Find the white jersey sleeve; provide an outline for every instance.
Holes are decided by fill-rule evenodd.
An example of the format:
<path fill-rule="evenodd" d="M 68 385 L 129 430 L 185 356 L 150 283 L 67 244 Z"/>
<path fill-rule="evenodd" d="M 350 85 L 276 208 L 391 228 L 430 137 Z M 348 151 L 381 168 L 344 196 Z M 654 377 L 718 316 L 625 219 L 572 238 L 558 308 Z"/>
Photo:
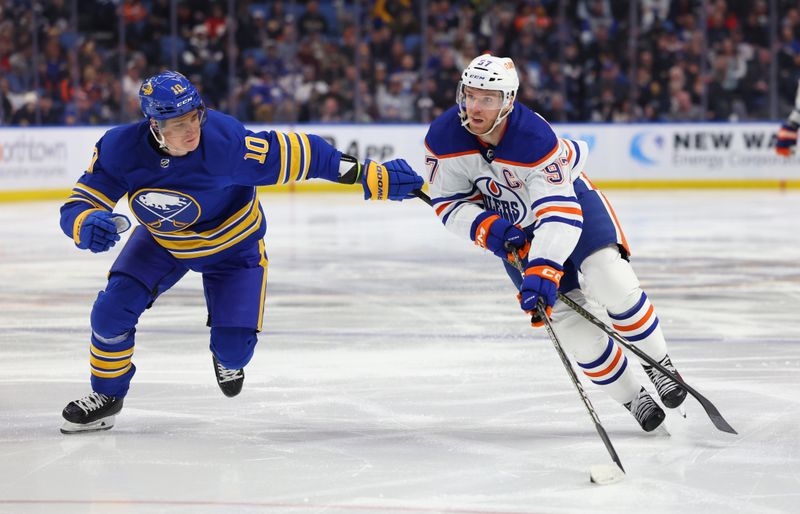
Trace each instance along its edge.
<path fill-rule="evenodd" d="M 435 212 L 446 228 L 460 237 L 471 239 L 471 228 L 475 218 L 484 211 L 481 192 L 475 184 L 467 167 L 470 160 L 459 157 L 442 157 L 434 156 L 429 152 L 426 156 L 426 160 L 430 165 L 429 190 Z"/>
<path fill-rule="evenodd" d="M 583 223 L 582 211 L 572 184 L 580 175 L 583 170 L 588 152 L 588 147 L 585 142 L 559 139 L 559 151 L 554 158 L 531 170 L 525 177 L 525 182 L 530 194 L 534 228 L 534 235 L 528 259 L 542 258 L 562 265 L 573 251 L 581 235 Z"/>

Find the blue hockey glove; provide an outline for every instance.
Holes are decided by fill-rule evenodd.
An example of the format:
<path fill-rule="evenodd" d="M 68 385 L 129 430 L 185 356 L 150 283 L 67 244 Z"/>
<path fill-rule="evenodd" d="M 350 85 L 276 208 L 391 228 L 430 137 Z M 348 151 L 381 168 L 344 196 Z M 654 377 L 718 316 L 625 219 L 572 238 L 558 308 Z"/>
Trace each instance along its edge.
<path fill-rule="evenodd" d="M 775 150 L 778 155 L 785 157 L 789 157 L 797 143 L 797 133 L 798 125 L 788 121 L 782 125 L 778 133 Z"/>
<path fill-rule="evenodd" d="M 539 327 L 543 325 L 542 313 L 538 309 L 539 298 L 543 298 L 546 305 L 546 314 L 549 319 L 552 313 L 552 308 L 556 301 L 560 280 L 563 275 L 563 267 L 549 260 L 538 258 L 532 260 L 525 270 L 525 276 L 520 288 L 519 300 L 522 309 L 532 315 L 531 322 L 534 327 Z"/>
<path fill-rule="evenodd" d="M 130 222 L 126 216 L 99 209 L 94 209 L 83 212 L 75 221 L 74 234 L 74 241 L 79 249 L 88 249 L 94 253 L 105 252 L 115 245 L 120 238 L 117 231 L 123 231 L 130 227 Z M 114 218 L 122 218 L 119 222 Z"/>
<path fill-rule="evenodd" d="M 361 176 L 365 199 L 378 200 L 401 200 L 414 198 L 413 191 L 419 189 L 423 186 L 423 179 L 402 158 L 388 161 L 382 165 L 368 159 L 364 163 Z"/>
<path fill-rule="evenodd" d="M 521 260 L 525 263 L 530 248 L 530 244 L 525 233 L 518 227 L 491 211 L 485 211 L 476 218 L 471 227 L 470 235 L 475 244 L 492 252 L 501 259 L 512 261 L 508 248 L 516 249 Z"/>

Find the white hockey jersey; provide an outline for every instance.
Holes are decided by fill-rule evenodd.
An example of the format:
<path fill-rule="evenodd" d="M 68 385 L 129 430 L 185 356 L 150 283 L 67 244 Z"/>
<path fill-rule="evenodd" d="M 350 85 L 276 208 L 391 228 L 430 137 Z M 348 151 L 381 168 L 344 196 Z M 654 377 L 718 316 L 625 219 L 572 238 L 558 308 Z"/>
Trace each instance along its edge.
<path fill-rule="evenodd" d="M 572 183 L 579 178 L 586 162 L 588 147 L 585 142 L 558 138 L 548 123 L 540 116 L 521 104 L 516 103 L 509 117 L 503 136 L 496 147 L 488 145 L 462 127 L 456 106 L 439 116 L 431 125 L 425 139 L 429 189 L 436 213 L 447 228 L 462 237 L 470 238 L 476 217 L 485 210 L 496 212 L 509 221 L 534 234 L 529 259 L 542 258 L 561 264 L 570 256 L 580 236 L 583 224 L 583 216 Z"/>

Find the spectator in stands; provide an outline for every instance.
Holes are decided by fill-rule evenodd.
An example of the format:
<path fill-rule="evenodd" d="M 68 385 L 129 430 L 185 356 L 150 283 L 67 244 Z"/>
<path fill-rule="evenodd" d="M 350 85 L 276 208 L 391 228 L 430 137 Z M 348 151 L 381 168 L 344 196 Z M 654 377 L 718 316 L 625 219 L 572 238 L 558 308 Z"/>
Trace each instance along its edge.
<path fill-rule="evenodd" d="M 270 114 L 277 119 L 316 121 L 324 110 L 322 99 L 333 87 L 342 117 L 355 119 L 355 91 L 359 91 L 359 118 L 382 120 L 381 107 L 395 120 L 400 103 L 413 119 L 449 108 L 454 101 L 442 91 L 452 91 L 460 69 L 483 50 L 512 56 L 524 72 L 519 98 L 551 114 L 552 120 L 629 119 L 644 121 L 676 117 L 681 111 L 695 117 L 706 101 L 711 119 L 761 119 L 770 116 L 769 58 L 777 61 L 780 112 L 793 102 L 800 66 L 800 10 L 794 2 L 777 1 L 778 34 L 769 33 L 770 1 L 709 0 L 706 14 L 695 0 L 641 0 L 638 20 L 631 26 L 628 3 L 609 0 L 575 0 L 564 11 L 556 0 L 510 0 L 499 2 L 464 0 L 427 0 L 427 19 L 421 19 L 420 1 L 376 1 L 356 20 L 353 0 L 234 2 L 235 27 L 227 25 L 227 0 L 182 0 L 177 3 L 177 34 L 171 34 L 172 0 L 80 0 L 76 28 L 72 22 L 72 0 L 45 1 L 37 18 L 39 30 L 31 33 L 33 14 L 28 1 L 0 0 L 0 78 L 7 80 L 7 91 L 1 94 L 0 120 L 36 123 L 30 115 L 31 102 L 18 100 L 28 94 L 50 97 L 56 110 L 66 109 L 68 119 L 114 123 L 136 110 L 125 108 L 136 81 L 172 62 L 174 47 L 179 68 L 216 87 L 207 92 L 208 103 L 248 119 L 265 118 L 268 110 L 250 102 L 251 80 L 267 72 L 275 77 L 271 94 L 295 99 L 285 110 L 276 102 Z M 120 8 L 125 26 L 126 56 L 136 67 L 120 69 L 118 25 L 107 21 L 116 17 Z M 691 106 L 672 84 L 673 67 L 679 66 Z M 392 94 L 391 75 L 400 73 L 403 97 Z M 92 107 L 87 110 L 78 106 L 77 91 L 85 92 Z M 33 35 L 38 38 L 39 66 L 33 67 Z M 636 28 L 637 52 L 632 56 L 629 50 L 632 27 Z M 234 27 L 235 51 L 228 55 L 227 35 Z M 710 55 L 706 77 L 700 77 L 707 51 Z M 235 75 L 228 84 L 228 63 L 232 57 Z M 315 72 L 311 83 L 303 70 L 310 65 Z M 769 47 L 772 39 L 778 39 L 776 56 Z M 47 105 L 33 102 L 33 111 Z"/>
<path fill-rule="evenodd" d="M 315 0 L 309 0 L 306 5 L 306 10 L 300 17 L 298 22 L 300 34 L 303 37 L 313 34 L 327 34 L 328 30 L 328 22 L 324 15 L 319 12 L 319 3 Z"/>

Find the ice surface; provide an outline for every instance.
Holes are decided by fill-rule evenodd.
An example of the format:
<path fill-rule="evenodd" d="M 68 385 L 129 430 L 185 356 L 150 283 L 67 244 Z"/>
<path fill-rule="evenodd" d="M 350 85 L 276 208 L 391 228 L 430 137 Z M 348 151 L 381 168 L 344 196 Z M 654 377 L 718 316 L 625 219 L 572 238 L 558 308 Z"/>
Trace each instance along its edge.
<path fill-rule="evenodd" d="M 623 482 L 602 488 L 588 482 L 590 466 L 611 462 L 543 330 L 530 328 L 498 260 L 448 233 L 420 200 L 384 205 L 341 195 L 263 196 L 268 222 L 269 281 L 264 331 L 240 396 L 226 399 L 214 383 L 200 276 L 189 275 L 144 315 L 138 327 L 135 361 L 139 369 L 115 428 L 108 432 L 65 436 L 58 432 L 65 403 L 88 393 L 88 316 L 117 250 L 100 256 L 80 251 L 58 229 L 58 203 L 0 204 L 0 513 L 195 513 L 458 514 L 798 512 L 800 477 L 800 194 L 773 192 L 610 192 L 610 196 L 633 247 L 635 267 L 660 317 L 675 362 L 688 382 L 712 400 L 740 435 L 717 432 L 695 400 L 687 400 L 687 420 L 668 412 L 669 437 L 644 434 L 627 411 L 586 383 L 589 394 L 628 473 Z"/>

